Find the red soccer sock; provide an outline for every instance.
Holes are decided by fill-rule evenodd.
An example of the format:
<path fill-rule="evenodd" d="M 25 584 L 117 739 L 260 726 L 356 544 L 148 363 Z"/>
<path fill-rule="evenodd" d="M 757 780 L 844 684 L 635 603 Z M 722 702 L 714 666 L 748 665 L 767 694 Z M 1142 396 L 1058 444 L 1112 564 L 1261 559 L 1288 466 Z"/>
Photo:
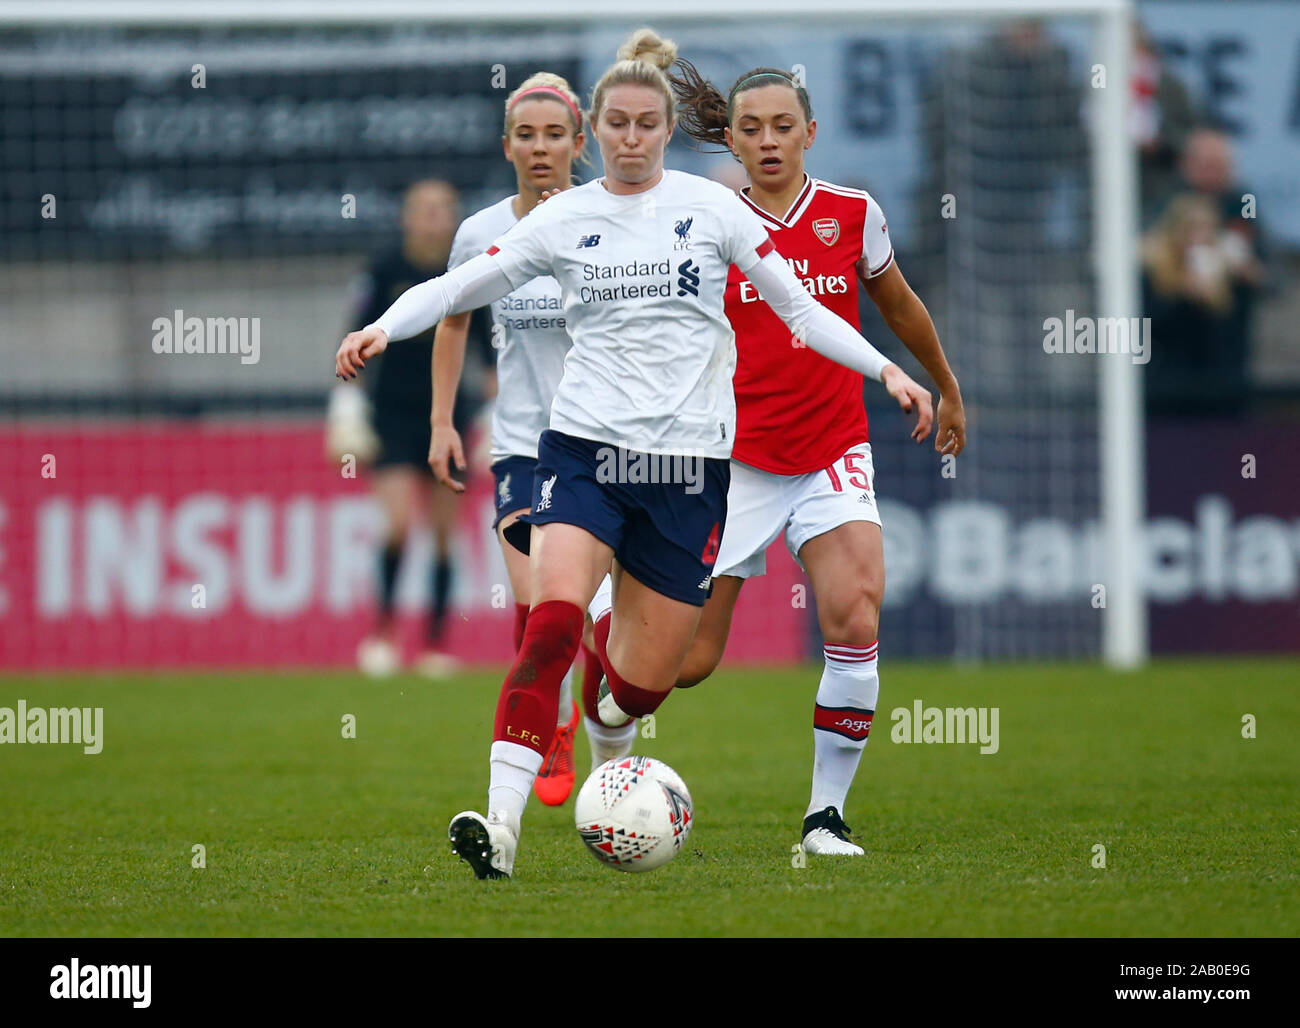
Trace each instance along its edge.
<path fill-rule="evenodd" d="M 501 690 L 494 727 L 494 741 L 512 742 L 545 754 L 550 745 L 556 726 L 556 715 L 562 679 L 572 663 L 580 643 L 584 614 L 576 605 L 563 601 L 546 601 L 530 611 L 519 651 Z"/>
<path fill-rule="evenodd" d="M 529 614 L 529 607 L 527 604 L 515 603 L 515 617 L 513 634 L 514 646 L 517 655 L 522 643 Z"/>
<path fill-rule="evenodd" d="M 583 657 L 582 698 L 582 704 L 583 710 L 587 717 L 595 721 L 599 721 L 597 710 L 597 692 L 603 668 L 599 655 L 584 643 L 581 648 Z"/>
<path fill-rule="evenodd" d="M 634 718 L 646 717 L 656 711 L 671 692 L 655 693 L 632 684 L 622 678 L 612 666 L 608 656 L 607 647 L 612 615 L 607 614 L 594 624 L 594 639 L 597 651 L 614 699 L 620 710 Z M 586 698 L 586 691 L 584 682 L 584 703 Z M 591 709 L 595 710 L 594 697 Z"/>

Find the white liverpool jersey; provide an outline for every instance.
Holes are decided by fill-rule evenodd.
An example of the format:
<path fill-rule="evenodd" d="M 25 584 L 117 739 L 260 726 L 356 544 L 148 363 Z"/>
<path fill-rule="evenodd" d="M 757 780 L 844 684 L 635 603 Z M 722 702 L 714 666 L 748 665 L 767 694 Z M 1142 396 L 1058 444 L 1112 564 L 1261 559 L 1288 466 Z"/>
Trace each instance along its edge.
<path fill-rule="evenodd" d="M 729 265 L 749 271 L 773 245 L 757 216 L 727 187 L 702 177 L 666 170 L 661 181 L 648 191 L 628 196 L 612 194 L 598 181 L 563 191 L 533 210 L 489 249 L 511 284 L 521 284 L 536 275 L 552 275 L 560 284 L 569 334 L 573 340 L 551 410 L 550 428 L 572 435 L 649 452 L 728 458 L 736 431 L 732 380 L 736 362 L 734 334 L 723 308 Z"/>
<path fill-rule="evenodd" d="M 537 457 L 538 437 L 549 424 L 551 405 L 563 373 L 565 356 L 571 345 L 562 308 L 561 289 L 553 277 L 545 276 L 532 279 L 490 306 L 493 325 L 493 345 L 497 358 L 498 394 L 493 410 L 490 447 L 493 461 L 512 456 Z M 461 224 L 455 236 L 448 265 L 449 270 L 486 251 L 489 246 L 517 223 L 513 208 L 513 196 L 473 214 Z"/>

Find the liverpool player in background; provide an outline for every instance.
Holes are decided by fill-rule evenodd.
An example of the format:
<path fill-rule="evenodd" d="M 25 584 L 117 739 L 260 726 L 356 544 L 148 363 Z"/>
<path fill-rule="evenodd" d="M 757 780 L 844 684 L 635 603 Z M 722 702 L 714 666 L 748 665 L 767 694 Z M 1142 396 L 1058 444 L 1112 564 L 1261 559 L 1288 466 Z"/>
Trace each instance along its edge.
<path fill-rule="evenodd" d="M 800 345 L 736 266 L 730 268 L 725 310 L 736 334 L 738 361 L 734 382 L 737 416 L 726 524 L 715 568 L 714 586 L 678 680 L 679 687 L 695 685 L 710 675 L 722 657 L 736 602 L 745 578 L 765 574 L 765 550 L 780 534 L 809 576 L 816 600 L 825 664 L 815 703 L 812 792 L 802 828 L 804 848 L 811 853 L 861 855 L 842 819 L 844 804 L 867 739 L 878 696 L 877 631 L 884 584 L 883 549 L 863 395 L 864 376 Z M 812 179 L 804 170 L 804 154 L 813 144 L 817 129 L 807 92 L 787 71 L 758 67 L 739 77 L 725 98 L 686 61 L 673 79 L 683 131 L 699 141 L 725 146 L 743 165 L 752 184 L 739 195 L 764 223 L 777 250 L 816 299 L 857 328 L 859 280 L 891 328 L 929 373 L 940 391 L 936 450 L 956 456 L 965 446 L 965 421 L 960 392 L 925 306 L 910 289 L 895 261 L 883 213 L 869 193 Z"/>
<path fill-rule="evenodd" d="M 401 665 L 401 655 L 394 609 L 395 583 L 423 492 L 428 502 L 435 550 L 430 587 L 430 608 L 416 670 L 434 678 L 454 671 L 456 662 L 443 651 L 446 616 L 453 575 L 452 538 L 458 504 L 456 494 L 436 487 L 428 464 L 431 433 L 433 331 L 429 329 L 382 359 L 369 381 L 371 418 L 366 418 L 366 401 L 356 385 L 336 386 L 330 402 L 328 447 L 335 459 L 347 452 L 372 465 L 371 482 L 387 516 L 379 563 L 378 613 L 374 630 L 358 647 L 358 664 L 366 674 L 389 675 Z M 455 188 L 445 181 L 423 180 L 408 187 L 402 210 L 402 245 L 371 260 L 351 320 L 354 328 L 370 324 L 407 288 L 445 272 L 459 219 L 459 200 Z M 457 393 L 453 418 L 459 432 L 466 432 L 484 402 L 484 387 L 471 385 Z M 494 367 L 486 312 L 481 312 L 465 330 L 475 344 L 479 366 Z"/>

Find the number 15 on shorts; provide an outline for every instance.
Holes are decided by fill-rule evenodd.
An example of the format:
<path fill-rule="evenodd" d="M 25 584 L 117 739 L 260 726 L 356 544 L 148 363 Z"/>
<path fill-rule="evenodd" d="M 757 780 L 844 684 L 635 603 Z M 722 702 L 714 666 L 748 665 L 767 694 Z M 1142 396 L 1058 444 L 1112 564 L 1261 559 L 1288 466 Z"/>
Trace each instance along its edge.
<path fill-rule="evenodd" d="M 844 455 L 837 464 L 828 466 L 825 470 L 835 491 L 842 492 L 844 488 L 843 479 L 847 478 L 848 483 L 860 490 L 871 493 L 871 483 L 867 469 L 860 466 L 860 462 L 865 462 L 869 459 L 865 453 L 850 452 Z"/>

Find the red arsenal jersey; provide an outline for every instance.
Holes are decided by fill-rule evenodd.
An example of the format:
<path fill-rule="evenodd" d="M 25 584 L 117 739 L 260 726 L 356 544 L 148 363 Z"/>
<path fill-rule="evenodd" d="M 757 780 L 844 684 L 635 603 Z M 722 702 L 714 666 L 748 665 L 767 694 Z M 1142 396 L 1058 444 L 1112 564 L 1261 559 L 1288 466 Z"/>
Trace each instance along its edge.
<path fill-rule="evenodd" d="M 863 401 L 863 376 L 825 358 L 796 339 L 734 264 L 730 269 L 725 301 L 727 315 L 736 334 L 737 366 L 734 378 L 737 422 L 733 459 L 768 472 L 790 475 L 819 471 L 838 460 L 850 447 L 868 440 L 867 418 Z M 883 213 L 868 192 L 806 178 L 805 186 L 784 218 L 771 216 L 749 200 L 745 189 L 740 196 L 761 218 L 777 250 L 814 298 L 858 329 L 857 265 L 861 260 L 868 278 L 884 272 L 892 261 L 893 253 Z"/>

